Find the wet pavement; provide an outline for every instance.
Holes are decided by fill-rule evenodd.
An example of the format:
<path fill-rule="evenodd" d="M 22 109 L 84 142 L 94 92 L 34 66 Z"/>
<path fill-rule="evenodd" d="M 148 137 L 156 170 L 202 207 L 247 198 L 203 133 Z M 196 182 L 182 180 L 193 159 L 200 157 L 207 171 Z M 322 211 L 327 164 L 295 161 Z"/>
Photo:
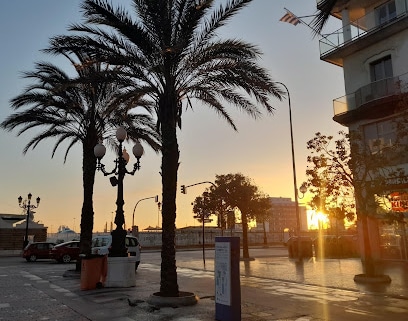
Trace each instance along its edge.
<path fill-rule="evenodd" d="M 240 261 L 240 272 L 242 276 L 252 276 L 319 286 L 350 290 L 354 291 L 376 293 L 397 297 L 408 298 L 408 261 L 386 261 L 377 265 L 378 273 L 389 275 L 392 281 L 388 284 L 361 284 L 354 282 L 354 275 L 363 273 L 362 264 L 359 258 L 326 259 L 308 258 L 304 258 L 300 264 L 296 259 L 288 259 L 286 247 L 272 247 L 270 248 L 260 248 L 250 249 L 250 257 L 255 259 L 252 261 Z M 196 251 L 194 260 L 191 259 L 191 254 L 184 252 L 179 252 L 177 256 L 177 263 L 178 267 L 185 267 L 197 269 L 204 269 L 203 261 L 201 259 L 202 253 Z M 206 249 L 205 254 L 206 259 L 205 270 L 214 271 L 214 250 L 210 249 Z M 147 260 L 149 253 L 145 253 Z"/>
<path fill-rule="evenodd" d="M 162 308 L 149 305 L 146 301 L 152 293 L 157 292 L 160 286 L 160 253 L 143 251 L 141 264 L 136 274 L 136 286 L 129 288 L 109 288 L 81 291 L 79 275 L 69 270 L 74 268 L 74 264 L 58 264 L 48 261 L 28 263 L 19 258 L 0 258 L 0 321 L 45 320 L 66 321 L 70 320 L 117 321 L 152 321 L 156 320 L 201 321 L 215 320 L 214 281 L 214 250 L 205 249 L 205 266 L 202 251 L 177 251 L 178 282 L 180 290 L 192 292 L 200 298 L 196 305 L 187 307 L 176 307 Z M 361 273 L 361 263 L 359 259 L 309 259 L 300 264 L 295 260 L 289 259 L 285 248 L 270 248 L 266 249 L 250 249 L 250 255 L 254 260 L 240 262 L 241 305 L 242 321 L 333 321 L 382 320 L 404 321 L 408 319 L 408 272 L 406 263 L 388 263 L 381 268 L 393 279 L 389 285 L 368 287 L 355 284 L 353 280 L 354 275 Z"/>

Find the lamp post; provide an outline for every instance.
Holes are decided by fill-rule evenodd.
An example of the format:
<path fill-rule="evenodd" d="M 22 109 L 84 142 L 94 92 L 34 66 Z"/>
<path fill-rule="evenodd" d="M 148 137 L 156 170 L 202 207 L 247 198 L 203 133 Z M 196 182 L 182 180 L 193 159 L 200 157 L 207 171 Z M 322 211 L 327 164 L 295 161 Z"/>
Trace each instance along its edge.
<path fill-rule="evenodd" d="M 18 203 L 20 207 L 26 210 L 27 210 L 26 226 L 25 233 L 25 237 L 23 243 L 23 249 L 26 247 L 29 242 L 28 241 L 28 226 L 30 210 L 38 207 L 40 202 L 40 197 L 37 197 L 36 200 L 37 205 L 32 205 L 31 202 L 32 195 L 33 194 L 29 193 L 26 200 L 23 203 L 23 200 L 21 196 L 18 197 Z"/>
<path fill-rule="evenodd" d="M 101 163 L 101 160 L 105 154 L 106 150 L 105 146 L 101 142 L 94 147 L 94 153 L 97 159 L 97 169 L 103 172 L 104 176 L 113 175 L 110 180 L 112 186 L 117 186 L 116 214 L 114 222 L 116 226 L 115 230 L 111 231 L 112 239 L 112 248 L 109 255 L 111 256 L 120 257 L 127 256 L 127 250 L 125 245 L 126 231 L 123 227 L 125 220 L 123 207 L 124 203 L 123 194 L 123 181 L 126 174 L 134 175 L 136 171 L 140 169 L 140 159 L 144 152 L 142 145 L 137 141 L 132 151 L 137 160 L 131 172 L 126 169 L 126 165 L 129 160 L 129 155 L 124 148 L 122 150 L 122 144 L 127 136 L 126 130 L 122 127 L 118 127 L 116 133 L 116 137 L 119 143 L 118 156 L 115 161 L 115 168 L 110 172 L 105 171 L 105 165 Z"/>
<path fill-rule="evenodd" d="M 298 200 L 299 198 L 297 185 L 296 172 L 295 158 L 294 145 L 293 133 L 292 118 L 291 104 L 290 93 L 287 87 L 284 83 L 280 82 L 275 82 L 282 85 L 285 89 L 288 95 L 289 118 L 290 126 L 291 149 L 292 159 L 293 182 L 294 192 L 295 203 L 296 219 L 297 224 L 296 229 L 297 229 L 296 233 L 298 237 L 298 257 L 300 261 L 302 257 L 300 242 L 300 217 L 299 204 Z M 303 183 L 301 187 L 301 192 L 304 194 L 306 191 L 306 187 Z"/>

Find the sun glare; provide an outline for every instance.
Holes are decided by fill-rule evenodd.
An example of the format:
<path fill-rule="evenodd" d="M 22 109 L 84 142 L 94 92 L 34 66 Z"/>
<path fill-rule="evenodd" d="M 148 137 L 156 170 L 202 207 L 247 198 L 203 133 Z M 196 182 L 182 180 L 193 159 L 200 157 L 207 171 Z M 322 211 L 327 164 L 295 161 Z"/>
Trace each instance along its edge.
<path fill-rule="evenodd" d="M 327 214 L 325 214 L 321 212 L 317 212 L 314 210 L 309 210 L 307 211 L 308 229 L 310 230 L 327 229 L 329 226 L 329 220 Z"/>

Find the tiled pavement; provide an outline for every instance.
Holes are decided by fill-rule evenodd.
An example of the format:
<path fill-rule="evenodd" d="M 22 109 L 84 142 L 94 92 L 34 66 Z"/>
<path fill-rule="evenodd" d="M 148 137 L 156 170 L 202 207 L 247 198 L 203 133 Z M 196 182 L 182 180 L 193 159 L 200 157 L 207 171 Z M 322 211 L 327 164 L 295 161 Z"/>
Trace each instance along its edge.
<path fill-rule="evenodd" d="M 79 277 L 72 273 L 67 273 L 72 277 L 62 277 L 68 266 L 57 264 L 27 264 L 21 269 L 8 269 L 0 267 L 0 321 L 45 320 L 85 320 L 103 321 L 160 320 L 199 321 L 215 320 L 213 261 L 209 252 L 205 270 L 200 266 L 200 261 L 188 259 L 188 253 L 178 258 L 178 282 L 181 290 L 193 292 L 200 297 L 198 304 L 192 307 L 174 308 L 156 308 L 146 304 L 146 299 L 159 289 L 160 267 L 146 252 L 143 260 L 153 262 L 141 264 L 137 273 L 137 285 L 133 288 L 107 288 L 96 290 L 80 291 Z M 343 280 L 358 271 L 359 260 L 327 260 L 320 262 L 305 261 L 301 269 L 292 261 L 284 257 L 264 257 L 260 256 L 253 262 L 241 262 L 241 296 L 242 320 L 251 321 L 280 320 L 294 321 L 339 320 L 386 320 L 408 320 L 408 292 L 406 269 L 400 265 L 386 267 L 387 272 L 392 272 L 393 281 L 388 288 L 367 289 L 359 288 L 351 281 Z M 254 257 L 259 252 L 252 251 Z M 321 277 L 324 270 L 325 278 Z"/>

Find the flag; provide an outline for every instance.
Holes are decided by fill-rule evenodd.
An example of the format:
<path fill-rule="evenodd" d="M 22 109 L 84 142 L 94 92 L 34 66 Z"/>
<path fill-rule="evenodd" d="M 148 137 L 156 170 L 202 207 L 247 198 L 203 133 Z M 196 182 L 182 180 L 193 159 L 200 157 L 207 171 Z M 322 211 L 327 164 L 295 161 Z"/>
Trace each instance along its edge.
<path fill-rule="evenodd" d="M 295 26 L 300 23 L 301 23 L 300 18 L 299 20 L 296 16 L 289 12 L 288 12 L 278 21 L 287 22 L 294 25 Z"/>

